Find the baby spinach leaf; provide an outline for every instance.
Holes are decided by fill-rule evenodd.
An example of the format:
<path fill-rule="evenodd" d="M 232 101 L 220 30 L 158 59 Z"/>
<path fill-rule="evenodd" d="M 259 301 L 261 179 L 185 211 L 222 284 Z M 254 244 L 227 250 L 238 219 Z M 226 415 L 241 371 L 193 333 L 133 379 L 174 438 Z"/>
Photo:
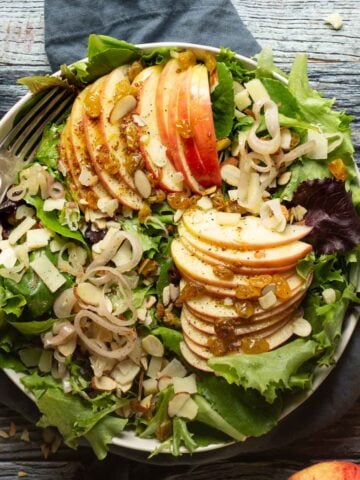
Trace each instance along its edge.
<path fill-rule="evenodd" d="M 234 96 L 233 79 L 230 71 L 224 63 L 218 62 L 217 61 L 218 84 L 215 89 L 211 94 L 212 106 L 215 128 L 217 139 L 227 137 L 230 133 L 232 129 L 235 107 Z"/>

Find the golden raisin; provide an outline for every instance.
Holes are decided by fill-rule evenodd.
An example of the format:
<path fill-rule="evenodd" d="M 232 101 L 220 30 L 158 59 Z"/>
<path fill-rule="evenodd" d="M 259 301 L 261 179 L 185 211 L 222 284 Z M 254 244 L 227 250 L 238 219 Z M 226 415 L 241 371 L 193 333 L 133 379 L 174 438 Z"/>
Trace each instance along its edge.
<path fill-rule="evenodd" d="M 203 56 L 203 60 L 207 69 L 209 73 L 212 73 L 216 68 L 216 60 L 215 55 L 209 52 L 204 52 Z"/>
<path fill-rule="evenodd" d="M 115 99 L 116 101 L 125 96 L 130 94 L 131 88 L 131 87 L 130 83 L 128 79 L 124 79 L 120 81 L 119 81 L 116 86 L 115 89 Z"/>
<path fill-rule="evenodd" d="M 243 214 L 247 212 L 246 208 L 243 207 L 239 205 L 237 201 L 228 201 L 225 208 L 225 211 L 231 213 L 238 213 Z"/>
<path fill-rule="evenodd" d="M 332 174 L 335 178 L 337 180 L 341 181 L 345 181 L 347 177 L 347 172 L 346 167 L 343 161 L 339 158 L 334 160 L 330 162 L 329 167 L 329 169 Z"/>
<path fill-rule="evenodd" d="M 217 337 L 223 339 L 227 339 L 228 341 L 233 339 L 235 335 L 235 326 L 233 321 L 228 319 L 217 319 L 214 323 L 214 327 L 215 333 Z"/>
<path fill-rule="evenodd" d="M 174 192 L 176 193 L 171 193 L 167 195 L 167 201 L 170 207 L 174 209 L 180 209 L 184 210 L 191 207 L 194 203 L 194 201 L 190 196 L 189 198 L 185 192 Z"/>
<path fill-rule="evenodd" d="M 224 150 L 230 146 L 231 144 L 231 140 L 228 138 L 222 138 L 218 140 L 217 139 L 216 146 L 218 152 Z"/>
<path fill-rule="evenodd" d="M 260 339 L 252 337 L 244 337 L 241 342 L 241 349 L 247 354 L 254 354 L 263 353 L 269 351 L 269 345 L 268 341 L 264 339 Z"/>
<path fill-rule="evenodd" d="M 289 299 L 291 296 L 291 290 L 288 282 L 285 277 L 284 277 L 280 275 L 274 275 L 273 278 L 272 283 L 275 283 L 276 287 L 276 291 L 275 292 L 276 296 L 280 299 L 285 300 Z"/>
<path fill-rule="evenodd" d="M 144 223 L 144 221 L 152 214 L 150 206 L 146 203 L 144 203 L 144 204 L 141 208 L 138 213 L 138 218 L 140 223 Z"/>
<path fill-rule="evenodd" d="M 166 309 L 164 315 L 163 320 L 164 324 L 165 324 L 172 327 L 181 327 L 181 322 L 178 316 L 174 314 L 175 313 L 168 309 Z"/>
<path fill-rule="evenodd" d="M 140 61 L 136 60 L 138 61 L 134 61 L 130 66 L 127 73 L 128 75 L 129 81 L 132 82 L 135 78 L 143 69 L 143 67 Z"/>
<path fill-rule="evenodd" d="M 158 190 L 155 190 L 154 195 L 150 196 L 148 199 L 149 203 L 161 203 L 166 200 L 166 195 L 164 191 L 160 189 L 156 189 Z"/>
<path fill-rule="evenodd" d="M 184 288 L 180 291 L 179 297 L 177 299 L 175 303 L 176 306 L 181 306 L 183 302 L 185 302 L 193 299 L 205 294 L 206 290 L 204 286 L 199 284 L 193 283 L 187 283 Z"/>
<path fill-rule="evenodd" d="M 192 137 L 192 132 L 191 127 L 187 119 L 179 119 L 175 124 L 176 129 L 179 134 L 182 138 L 188 139 Z"/>
<path fill-rule="evenodd" d="M 258 298 L 261 294 L 261 290 L 258 288 L 251 285 L 239 285 L 236 289 L 235 293 L 236 297 L 237 298 L 241 300 L 252 299 Z"/>
<path fill-rule="evenodd" d="M 165 309 L 163 304 L 161 303 L 157 303 L 156 308 L 156 314 L 160 319 L 164 317 L 165 313 Z"/>
<path fill-rule="evenodd" d="M 217 190 L 213 196 L 211 198 L 213 205 L 214 208 L 218 210 L 224 210 L 228 205 L 228 203 L 224 196 L 220 190 Z"/>
<path fill-rule="evenodd" d="M 253 304 L 249 301 L 244 300 L 240 302 L 236 301 L 234 305 L 236 312 L 240 318 L 245 319 L 247 319 L 254 315 L 255 310 Z"/>
<path fill-rule="evenodd" d="M 285 218 L 288 223 L 290 217 L 289 210 L 283 205 L 280 206 L 281 210 L 281 211 Z"/>
<path fill-rule="evenodd" d="M 101 113 L 101 106 L 99 90 L 94 89 L 93 85 L 88 91 L 85 97 L 84 101 L 84 105 L 85 111 L 88 116 L 92 118 L 98 118 Z"/>
<path fill-rule="evenodd" d="M 290 150 L 296 147 L 300 142 L 300 138 L 299 134 L 293 131 L 291 131 L 291 135 Z"/>
<path fill-rule="evenodd" d="M 157 261 L 148 258 L 144 260 L 143 260 L 137 272 L 145 277 L 149 277 L 152 276 L 156 274 L 158 270 L 158 266 L 159 266 Z"/>
<path fill-rule="evenodd" d="M 207 342 L 207 346 L 211 353 L 215 356 L 220 356 L 226 354 L 227 350 L 225 343 L 219 338 L 214 337 L 210 337 Z"/>
<path fill-rule="evenodd" d="M 132 123 L 131 123 L 127 125 L 125 135 L 127 146 L 130 150 L 135 150 L 139 147 L 138 136 L 138 131 L 136 125 Z"/>
<path fill-rule="evenodd" d="M 167 419 L 159 425 L 155 432 L 155 435 L 158 440 L 162 442 L 164 441 L 171 436 L 172 432 L 172 424 L 171 420 Z"/>
<path fill-rule="evenodd" d="M 140 164 L 142 159 L 141 155 L 137 152 L 133 152 L 130 154 L 126 155 L 125 162 L 125 167 L 127 171 L 130 175 L 134 174 L 135 172 L 138 168 Z"/>
<path fill-rule="evenodd" d="M 196 56 L 193 51 L 189 50 L 180 53 L 177 57 L 177 61 L 179 65 L 182 70 L 185 70 L 192 66 L 196 65 Z"/>
<path fill-rule="evenodd" d="M 272 277 L 273 276 L 264 274 L 265 275 L 256 275 L 249 277 L 249 284 L 253 286 L 261 289 L 268 285 L 272 282 Z"/>
<path fill-rule="evenodd" d="M 218 265 L 213 267 L 213 273 L 219 278 L 227 280 L 231 280 L 234 276 L 234 272 L 228 267 L 224 265 Z"/>

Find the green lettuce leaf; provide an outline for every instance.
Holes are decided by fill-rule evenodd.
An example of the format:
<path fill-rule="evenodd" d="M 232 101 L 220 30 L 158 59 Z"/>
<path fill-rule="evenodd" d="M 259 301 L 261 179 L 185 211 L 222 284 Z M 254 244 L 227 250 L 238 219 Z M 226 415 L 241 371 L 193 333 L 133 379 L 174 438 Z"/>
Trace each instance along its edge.
<path fill-rule="evenodd" d="M 178 417 L 174 417 L 173 422 L 172 450 L 171 451 L 174 456 L 180 456 L 180 448 L 183 443 L 185 447 L 191 454 L 198 446 L 194 440 L 193 435 L 189 432 L 186 421 Z"/>
<path fill-rule="evenodd" d="M 159 248 L 160 242 L 162 238 L 160 235 L 151 236 L 146 233 L 146 229 L 140 224 L 138 218 L 132 218 L 130 219 L 124 219 L 121 223 L 124 230 L 137 236 L 142 246 L 144 252 L 148 252 L 152 250 L 156 252 Z"/>
<path fill-rule="evenodd" d="M 238 432 L 246 436 L 260 436 L 267 432 L 277 423 L 281 410 L 281 402 L 277 401 L 271 405 L 266 402 L 257 392 L 249 390 L 247 391 L 235 385 L 231 385 L 223 379 L 212 375 L 204 377 L 197 382 L 198 391 L 221 417 Z"/>
<path fill-rule="evenodd" d="M 99 460 L 103 460 L 106 456 L 108 451 L 108 446 L 111 442 L 114 437 L 118 437 L 123 430 L 127 424 L 127 419 L 117 417 L 108 415 L 95 424 L 96 425 L 84 435 L 87 440 L 90 444 Z"/>
<path fill-rule="evenodd" d="M 8 321 L 9 324 L 21 333 L 25 335 L 39 335 L 49 330 L 58 319 L 54 319 L 50 318 L 50 319 L 39 321 L 25 321 L 19 322 L 15 321 Z"/>
<path fill-rule="evenodd" d="M 271 98 L 278 106 L 279 112 L 284 115 L 291 118 L 296 118 L 301 115 L 297 100 L 292 94 L 287 86 L 278 80 L 276 79 L 266 77 L 261 79 L 261 81 L 265 87 Z"/>
<path fill-rule="evenodd" d="M 40 197 L 36 197 L 26 196 L 26 202 L 36 208 L 36 214 L 46 228 L 53 232 L 58 234 L 66 238 L 76 240 L 85 246 L 89 252 L 89 248 L 84 238 L 80 232 L 71 230 L 67 227 L 61 224 L 59 219 L 57 211 L 45 212 L 43 208 L 44 201 Z"/>
<path fill-rule="evenodd" d="M 230 71 L 225 64 L 221 62 L 217 62 L 218 84 L 211 95 L 212 106 L 215 128 L 217 139 L 227 137 L 230 133 L 232 129 L 235 109 L 234 96 L 233 79 Z"/>
<path fill-rule="evenodd" d="M 246 389 L 251 388 L 256 390 L 261 393 L 269 403 L 273 403 L 276 399 L 280 391 L 293 388 L 294 384 L 298 384 L 296 376 L 302 366 L 309 360 L 315 357 L 317 353 L 317 342 L 309 340 L 297 339 L 275 350 L 259 354 L 253 354 L 231 355 L 223 357 L 214 357 L 208 361 L 209 365 L 218 374 L 223 376 L 230 384 L 234 383 L 240 385 Z"/>
<path fill-rule="evenodd" d="M 20 293 L 15 293 L 5 286 L 0 285 L 0 306 L 1 312 L 7 315 L 13 315 L 17 317 L 21 316 L 23 309 L 27 302 L 25 297 Z M 6 282 L 9 280 L 5 280 L 5 284 Z"/>
<path fill-rule="evenodd" d="M 81 82 L 88 83 L 92 82 L 98 78 L 108 73 L 119 66 L 127 64 L 132 62 L 140 57 L 141 50 L 133 45 L 121 40 L 103 35 L 90 34 L 88 42 L 88 57 L 87 61 L 77 62 L 73 66 L 77 73 L 77 77 Z"/>
<path fill-rule="evenodd" d="M 172 388 L 168 387 L 160 392 L 157 402 L 156 408 L 156 412 L 148 424 L 145 430 L 141 433 L 140 437 L 145 438 L 149 438 L 155 435 L 156 432 L 160 426 L 169 421 L 168 412 L 168 405 L 171 398 L 174 392 Z"/>
<path fill-rule="evenodd" d="M 152 334 L 160 337 L 166 349 L 172 352 L 181 357 L 180 344 L 182 340 L 183 342 L 183 337 L 182 333 L 177 330 L 171 328 L 163 327 L 157 327 L 151 331 Z"/>
<path fill-rule="evenodd" d="M 147 53 L 145 53 L 141 56 L 141 60 L 144 65 L 147 66 L 162 64 L 166 63 L 170 58 L 170 52 L 176 49 L 172 49 L 165 47 L 157 47 L 159 48 L 154 48 L 154 49 Z"/>
<path fill-rule="evenodd" d="M 227 48 L 222 47 L 217 57 L 217 62 L 225 64 L 227 68 L 230 72 L 234 80 L 242 83 L 247 81 L 254 77 L 255 72 L 245 68 L 237 58 L 235 52 L 234 52 Z"/>
<path fill-rule="evenodd" d="M 61 133 L 64 127 L 64 124 L 59 125 L 55 124 L 50 124 L 45 127 L 40 144 L 36 152 L 35 161 L 37 161 L 41 164 L 46 166 L 53 170 L 57 170 L 58 166 L 59 153 L 58 148 Z"/>
<path fill-rule="evenodd" d="M 60 78 L 47 75 L 42 75 L 38 76 L 34 75 L 36 76 L 25 77 L 18 79 L 17 83 L 24 85 L 29 89 L 31 93 L 36 94 L 48 89 L 53 88 L 59 88 L 57 87 L 73 90 L 71 85 L 65 80 L 60 79 Z"/>

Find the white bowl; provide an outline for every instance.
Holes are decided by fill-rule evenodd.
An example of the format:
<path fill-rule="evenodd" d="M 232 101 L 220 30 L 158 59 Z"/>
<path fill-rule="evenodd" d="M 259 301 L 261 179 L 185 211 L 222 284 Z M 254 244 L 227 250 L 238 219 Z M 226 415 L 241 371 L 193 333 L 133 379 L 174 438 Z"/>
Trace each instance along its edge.
<path fill-rule="evenodd" d="M 316 368 L 312 388 L 297 396 L 296 401 L 287 406 L 281 415 L 281 419 L 283 419 L 296 409 L 312 395 L 324 381 L 335 366 L 345 349 L 355 329 L 360 313 L 356 311 L 348 315 L 344 323 L 345 326 L 334 356 L 335 363 L 330 367 L 325 368 L 321 367 Z M 113 438 L 112 444 L 119 447 L 140 452 L 151 453 L 159 444 L 155 439 L 143 439 L 136 436 L 135 433 L 126 431 L 122 433 L 119 437 Z M 13 121 L 23 105 L 31 98 L 32 94 L 29 93 L 17 102 L 3 118 L 0 122 L 0 139 L 11 129 Z M 169 47 L 188 48 L 206 50 L 215 53 L 220 53 L 218 48 L 196 44 L 172 42 L 161 42 L 155 43 L 141 44 L 137 46 L 147 51 L 160 47 Z M 34 401 L 32 395 L 27 392 L 20 380 L 21 375 L 9 369 L 5 369 L 6 373 L 15 384 L 30 398 Z M 236 58 L 247 67 L 253 70 L 256 66 L 256 62 L 250 58 L 237 54 Z M 210 445 L 206 447 L 198 448 L 194 453 L 202 453 L 226 447 L 231 443 L 223 444 Z M 274 77 L 286 84 L 288 80 L 274 71 Z M 360 288 L 359 268 L 357 274 L 358 288 Z M 58 75 L 61 73 L 57 72 L 53 75 Z M 187 452 L 183 448 L 182 452 Z"/>

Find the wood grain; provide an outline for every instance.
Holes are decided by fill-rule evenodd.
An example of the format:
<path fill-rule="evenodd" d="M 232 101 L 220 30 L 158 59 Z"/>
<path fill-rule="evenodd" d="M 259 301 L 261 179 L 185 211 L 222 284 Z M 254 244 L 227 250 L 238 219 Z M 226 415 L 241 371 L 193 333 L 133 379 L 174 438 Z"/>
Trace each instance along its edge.
<path fill-rule="evenodd" d="M 354 117 L 354 143 L 358 153 L 360 146 L 360 50 L 358 46 L 360 38 L 360 2 L 356 0 L 232 0 L 244 22 L 262 46 L 271 45 L 279 67 L 288 72 L 296 52 L 307 52 L 309 57 L 309 75 L 313 85 L 327 96 L 337 98 L 337 109 L 347 109 Z M 284 480 L 293 472 L 315 461 L 330 458 L 360 460 L 360 400 L 345 417 L 334 425 L 308 439 L 300 441 L 283 449 L 254 456 L 236 458 L 229 462 L 196 468 L 185 474 L 171 477 L 177 479 L 204 480 L 208 478 L 259 480 L 271 479 Z M 20 85 L 16 84 L 17 79 L 23 76 L 50 73 L 44 46 L 44 0 L 0 0 L 0 117 L 27 91 Z M 55 454 L 44 461 L 41 450 L 43 440 L 41 431 L 7 408 L 0 406 L 0 431 L 8 431 L 11 421 L 17 425 L 17 434 L 13 437 L 0 440 L 0 479 L 8 480 L 18 478 L 18 471 L 27 473 L 26 478 L 40 480 L 78 480 L 83 478 L 83 465 L 87 465 L 93 457 L 88 448 L 76 452 L 64 446 Z M 336 32 L 323 23 L 323 17 L 337 10 L 343 17 L 344 27 Z M 31 442 L 20 441 L 20 434 L 25 428 L 29 431 Z"/>

